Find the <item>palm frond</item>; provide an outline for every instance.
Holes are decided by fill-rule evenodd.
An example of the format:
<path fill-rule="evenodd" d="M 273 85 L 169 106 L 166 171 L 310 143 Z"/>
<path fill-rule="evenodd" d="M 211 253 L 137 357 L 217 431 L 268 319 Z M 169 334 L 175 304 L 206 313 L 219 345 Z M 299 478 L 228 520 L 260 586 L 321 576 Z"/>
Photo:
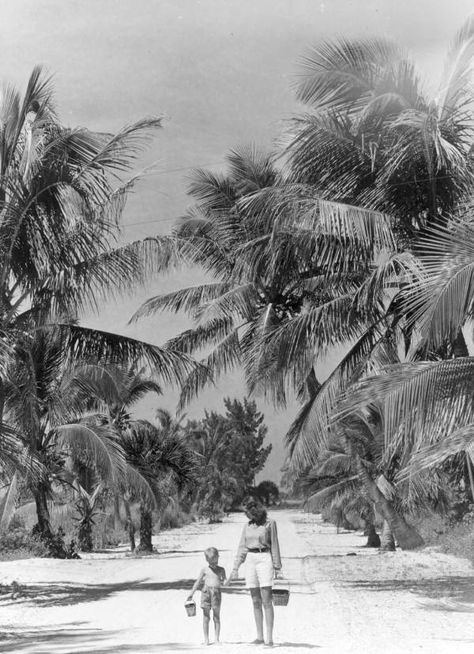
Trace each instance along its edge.
<path fill-rule="evenodd" d="M 18 474 L 15 472 L 6 490 L 1 498 L 0 505 L 0 531 L 6 530 L 13 516 L 18 495 Z"/>
<path fill-rule="evenodd" d="M 207 323 L 185 331 L 166 342 L 166 347 L 172 350 L 191 354 L 209 345 L 215 345 L 227 337 L 233 331 L 235 327 L 233 319 L 229 318 L 218 318 Z"/>
<path fill-rule="evenodd" d="M 383 77 L 384 69 L 403 58 L 402 54 L 397 46 L 387 41 L 374 39 L 356 42 L 341 39 L 337 41 L 325 42 L 310 50 L 301 60 L 300 64 L 302 71 L 297 87 L 297 96 L 299 100 L 319 110 L 353 111 L 359 108 L 364 100 L 372 94 Z"/>
<path fill-rule="evenodd" d="M 235 368 L 240 362 L 240 343 L 237 330 L 235 329 L 219 343 L 206 358 L 201 361 L 202 367 L 198 368 L 192 372 L 182 385 L 178 409 L 180 411 L 207 385 L 215 382 L 220 375 L 228 372 Z"/>
<path fill-rule="evenodd" d="M 364 406 L 369 406 L 377 402 L 383 409 L 385 444 L 387 453 L 397 450 L 409 454 L 429 444 L 444 438 L 455 429 L 460 428 L 472 422 L 474 414 L 474 405 L 472 401 L 474 386 L 474 357 L 461 357 L 450 360 L 400 364 L 387 368 L 384 374 L 362 380 L 347 392 L 335 417 L 339 418 L 357 411 Z M 456 387 L 456 395 L 451 391 Z"/>
<path fill-rule="evenodd" d="M 422 471 L 440 467 L 446 460 L 455 455 L 464 452 L 469 456 L 472 462 L 474 462 L 474 422 L 454 430 L 446 435 L 439 441 L 423 447 L 414 453 L 410 461 L 407 465 L 401 472 L 398 477 L 402 481 L 412 479 L 415 475 L 419 475 Z"/>
<path fill-rule="evenodd" d="M 108 427 L 98 425 L 77 423 L 59 426 L 55 428 L 53 437 L 58 447 L 67 451 L 75 458 L 80 459 L 86 454 L 93 460 L 103 478 L 109 480 L 113 484 L 117 483 L 117 480 L 123 476 L 126 466 L 125 455 L 114 431 Z"/>
<path fill-rule="evenodd" d="M 340 399 L 341 395 L 350 383 L 359 377 L 365 370 L 377 345 L 384 340 L 384 331 L 378 326 L 374 326 L 366 331 L 351 348 L 313 396 L 304 404 L 288 431 L 285 438 L 290 450 L 290 464 L 293 470 L 301 470 L 314 464 L 322 450 L 328 449 L 330 441 L 332 418 L 336 406 Z"/>
<path fill-rule="evenodd" d="M 455 36 L 445 64 L 442 76 L 437 104 L 441 118 L 443 118 L 456 107 L 461 107 L 467 102 L 472 100 L 472 67 L 474 56 L 474 17 L 470 16 Z"/>
<path fill-rule="evenodd" d="M 71 357 L 81 359 L 93 358 L 102 363 L 133 362 L 143 361 L 151 367 L 166 384 L 182 384 L 189 374 L 201 367 L 186 355 L 120 335 L 65 323 L 57 323 L 62 334 L 67 351 Z"/>
<path fill-rule="evenodd" d="M 228 283 L 215 282 L 213 283 L 190 287 L 178 290 L 171 293 L 156 296 L 147 300 L 135 313 L 131 318 L 131 322 L 137 321 L 140 318 L 156 314 L 158 311 L 165 310 L 177 313 L 181 311 L 194 315 L 199 307 L 204 303 L 208 302 L 220 297 L 231 289 Z"/>
<path fill-rule="evenodd" d="M 408 316 L 411 324 L 416 325 L 428 344 L 439 346 L 448 338 L 452 338 L 471 314 L 474 297 L 474 227 L 468 222 L 459 222 L 445 228 L 440 227 L 431 229 L 418 241 L 418 249 L 423 267 L 420 273 L 404 291 L 402 297 L 402 309 Z"/>

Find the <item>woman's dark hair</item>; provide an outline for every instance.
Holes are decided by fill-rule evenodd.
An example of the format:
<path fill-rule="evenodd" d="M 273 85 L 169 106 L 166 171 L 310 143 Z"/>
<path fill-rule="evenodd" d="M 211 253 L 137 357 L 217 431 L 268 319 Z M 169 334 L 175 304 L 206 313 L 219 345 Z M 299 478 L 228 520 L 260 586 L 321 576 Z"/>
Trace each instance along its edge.
<path fill-rule="evenodd" d="M 258 525 L 264 525 L 267 519 L 267 513 L 265 508 L 263 504 L 257 499 L 250 495 L 243 503 L 244 509 L 246 514 L 250 517 L 250 521 Z"/>

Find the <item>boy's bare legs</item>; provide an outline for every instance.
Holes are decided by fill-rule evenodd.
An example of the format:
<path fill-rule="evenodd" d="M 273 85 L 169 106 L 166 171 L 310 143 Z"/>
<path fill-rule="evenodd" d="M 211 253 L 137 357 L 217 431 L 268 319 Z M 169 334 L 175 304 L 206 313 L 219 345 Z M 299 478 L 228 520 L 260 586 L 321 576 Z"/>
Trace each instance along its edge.
<path fill-rule="evenodd" d="M 209 645 L 209 635 L 210 613 L 210 609 L 205 608 L 207 609 L 203 609 L 203 628 L 204 640 L 204 644 Z"/>
<path fill-rule="evenodd" d="M 260 589 L 261 593 L 262 601 L 265 618 L 267 634 L 267 644 L 273 645 L 273 637 L 274 615 L 274 609 L 272 599 L 272 587 L 263 587 Z"/>
<path fill-rule="evenodd" d="M 213 609 L 213 617 L 215 633 L 215 639 L 216 643 L 220 643 L 220 625 L 221 627 L 220 618 L 220 609 Z"/>
<path fill-rule="evenodd" d="M 250 591 L 253 604 L 254 616 L 256 626 L 257 634 L 257 641 L 263 643 L 264 639 L 263 632 L 263 621 L 262 600 L 262 596 L 259 588 L 250 588 Z"/>

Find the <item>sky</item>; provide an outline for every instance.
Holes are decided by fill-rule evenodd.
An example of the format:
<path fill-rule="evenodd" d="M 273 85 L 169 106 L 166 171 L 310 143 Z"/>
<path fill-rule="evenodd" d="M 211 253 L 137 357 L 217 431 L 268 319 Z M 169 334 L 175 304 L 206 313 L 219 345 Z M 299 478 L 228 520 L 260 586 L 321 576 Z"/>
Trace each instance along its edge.
<path fill-rule="evenodd" d="M 435 92 L 444 57 L 452 37 L 473 10 L 472 0 L 34 0 L 2 0 L 0 7 L 0 81 L 23 88 L 34 65 L 42 64 L 54 77 L 58 110 L 63 124 L 110 132 L 144 116 L 165 115 L 164 125 L 139 163 L 140 168 L 153 163 L 155 171 L 135 191 L 125 212 L 123 238 L 127 241 L 167 232 L 190 204 L 186 191 L 189 173 L 197 167 L 223 171 L 228 150 L 252 143 L 269 151 L 284 128 L 286 120 L 300 110 L 293 93 L 299 58 L 309 48 L 326 39 L 383 36 L 398 42 L 412 55 L 429 90 Z M 205 281 L 205 276 L 198 270 L 175 271 L 129 297 L 103 305 L 97 315 L 83 316 L 83 324 L 143 339 L 159 345 L 191 324 L 184 317 L 164 314 L 129 326 L 128 319 L 147 297 Z M 256 398 L 266 418 L 273 450 L 261 478 L 279 479 L 284 456 L 283 436 L 298 408 L 293 404 L 280 413 Z M 223 396 L 242 397 L 245 391 L 238 372 L 204 393 L 189 407 L 188 416 L 201 416 L 204 408 L 221 410 Z M 157 405 L 173 408 L 177 394 L 169 392 L 160 401 L 148 399 L 138 408 L 144 417 L 152 418 Z M 320 365 L 319 378 L 325 378 L 340 353 L 336 352 Z"/>

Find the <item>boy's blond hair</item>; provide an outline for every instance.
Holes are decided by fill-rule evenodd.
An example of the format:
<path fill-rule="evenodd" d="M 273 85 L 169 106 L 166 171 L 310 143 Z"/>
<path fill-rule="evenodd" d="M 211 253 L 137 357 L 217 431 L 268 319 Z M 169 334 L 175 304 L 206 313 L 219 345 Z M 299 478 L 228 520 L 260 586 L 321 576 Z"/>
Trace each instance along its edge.
<path fill-rule="evenodd" d="M 219 555 L 217 548 L 213 547 L 208 547 L 204 552 L 205 557 L 207 561 L 208 561 L 213 558 L 217 555 Z"/>

